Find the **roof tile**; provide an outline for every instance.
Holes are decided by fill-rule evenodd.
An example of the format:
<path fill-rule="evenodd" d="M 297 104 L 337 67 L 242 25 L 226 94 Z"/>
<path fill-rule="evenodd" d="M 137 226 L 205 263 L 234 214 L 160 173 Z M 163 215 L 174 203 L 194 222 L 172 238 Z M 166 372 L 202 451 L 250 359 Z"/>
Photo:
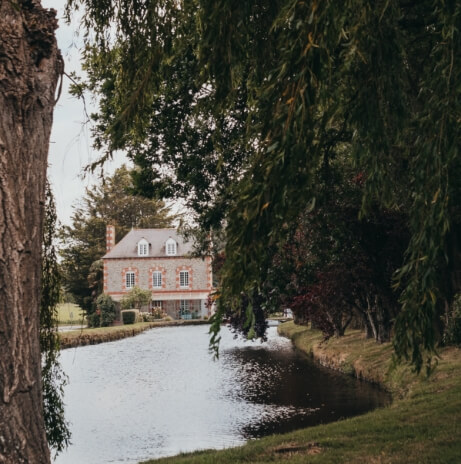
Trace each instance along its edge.
<path fill-rule="evenodd" d="M 149 253 L 148 257 L 166 257 L 165 243 L 171 236 L 177 243 L 177 252 L 176 256 L 183 256 L 191 254 L 193 250 L 193 244 L 190 242 L 185 242 L 183 237 L 178 233 L 176 229 L 132 229 L 129 233 L 116 244 L 107 254 L 103 256 L 103 259 L 120 258 L 138 258 L 137 244 L 142 238 L 146 239 L 149 244 Z"/>

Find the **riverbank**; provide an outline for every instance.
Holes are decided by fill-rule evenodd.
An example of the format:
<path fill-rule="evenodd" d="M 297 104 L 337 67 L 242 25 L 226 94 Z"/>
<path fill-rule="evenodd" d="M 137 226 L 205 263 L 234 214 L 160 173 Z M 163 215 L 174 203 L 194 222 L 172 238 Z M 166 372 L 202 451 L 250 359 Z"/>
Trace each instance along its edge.
<path fill-rule="evenodd" d="M 281 324 L 278 328 L 279 334 L 291 339 L 296 348 L 310 356 L 317 362 L 324 366 L 372 383 L 392 393 L 394 398 L 404 398 L 411 388 L 413 384 L 421 381 L 420 377 L 414 375 L 408 367 L 401 366 L 396 369 L 391 369 L 391 364 L 393 350 L 391 344 L 378 344 L 371 340 L 367 340 L 362 332 L 357 330 L 350 330 L 342 338 L 332 338 L 324 343 L 321 331 L 312 330 L 305 327 L 296 325 L 292 323 Z"/>
<path fill-rule="evenodd" d="M 71 348 L 81 346 L 98 344 L 118 340 L 129 337 L 135 336 L 149 329 L 153 328 L 188 325 L 198 325 L 209 324 L 209 321 L 203 320 L 178 320 L 166 321 L 160 320 L 157 322 L 143 322 L 134 324 L 113 326 L 109 327 L 93 328 L 87 328 L 64 332 L 59 333 L 60 345 L 61 349 Z"/>
<path fill-rule="evenodd" d="M 289 463 L 418 463 L 436 464 L 461 462 L 461 349 L 447 348 L 440 352 L 441 359 L 435 373 L 428 379 L 412 374 L 408 368 L 402 367 L 389 371 L 392 349 L 389 344 L 379 345 L 370 340 L 366 340 L 359 331 L 350 331 L 344 337 L 323 343 L 321 333 L 288 322 L 280 326 L 280 333 L 292 339 L 297 348 L 312 356 L 322 364 L 341 371 L 376 383 L 393 393 L 394 402 L 389 406 L 354 418 L 300 430 L 284 435 L 276 435 L 253 441 L 241 447 L 217 451 L 205 451 L 148 461 L 144 464 L 160 463 L 219 464 L 280 462 Z"/>

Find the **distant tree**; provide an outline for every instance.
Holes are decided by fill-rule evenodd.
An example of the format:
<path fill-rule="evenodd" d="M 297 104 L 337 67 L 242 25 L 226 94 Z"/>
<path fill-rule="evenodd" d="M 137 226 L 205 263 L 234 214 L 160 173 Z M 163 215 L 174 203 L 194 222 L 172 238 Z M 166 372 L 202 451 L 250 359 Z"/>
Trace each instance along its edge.
<path fill-rule="evenodd" d="M 294 309 L 299 317 L 303 313 L 320 328 L 324 327 L 326 336 L 343 334 L 342 321 L 348 321 L 352 315 L 359 320 L 367 335 L 381 342 L 389 341 L 392 327 L 400 309 L 398 302 L 399 292 L 394 287 L 393 275 L 404 261 L 404 253 L 410 238 L 405 214 L 384 210 L 376 205 L 367 217 L 360 219 L 360 187 L 344 187 L 325 197 L 315 209 L 301 217 L 286 247 L 279 254 L 278 259 L 290 274 L 281 291 L 285 304 Z"/>
<path fill-rule="evenodd" d="M 71 226 L 64 226 L 60 231 L 60 242 L 61 268 L 63 276 L 63 284 L 66 290 L 74 296 L 76 302 L 90 314 L 96 309 L 94 304 L 97 297 L 102 291 L 102 263 L 101 258 L 106 252 L 106 224 L 115 225 L 117 237 L 122 238 L 132 227 L 139 228 L 154 228 L 171 227 L 174 217 L 162 201 L 149 199 L 131 194 L 132 183 L 130 170 L 124 166 L 116 170 L 113 176 L 107 178 L 94 188 L 88 189 L 80 204 L 74 208 Z"/>
<path fill-rule="evenodd" d="M 373 211 L 363 218 L 359 218 L 363 184 L 361 176 L 357 175 L 341 154 L 330 153 L 328 165 L 324 162 L 317 174 L 319 188 L 314 209 L 311 205 L 293 221 L 281 246 L 274 248 L 272 261 L 266 268 L 265 276 L 259 291 L 267 313 L 283 306 L 293 309 L 296 321 L 300 323 L 312 322 L 328 336 L 341 336 L 352 319 L 366 330 L 367 336 L 375 338 L 379 342 L 389 341 L 394 320 L 399 311 L 398 294 L 393 288 L 393 274 L 402 265 L 409 235 L 405 214 L 384 209 L 374 204 Z"/>

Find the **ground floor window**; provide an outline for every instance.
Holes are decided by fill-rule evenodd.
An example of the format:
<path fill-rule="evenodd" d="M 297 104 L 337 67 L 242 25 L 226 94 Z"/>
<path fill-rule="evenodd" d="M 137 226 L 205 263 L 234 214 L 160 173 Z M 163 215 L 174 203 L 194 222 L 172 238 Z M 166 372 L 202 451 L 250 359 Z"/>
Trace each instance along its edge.
<path fill-rule="evenodd" d="M 155 308 L 162 308 L 163 306 L 162 301 L 158 300 L 154 300 L 153 302 L 152 300 L 152 307 Z"/>
<path fill-rule="evenodd" d="M 189 312 L 189 301 L 187 300 L 180 300 L 180 313 L 183 314 L 187 312 Z"/>

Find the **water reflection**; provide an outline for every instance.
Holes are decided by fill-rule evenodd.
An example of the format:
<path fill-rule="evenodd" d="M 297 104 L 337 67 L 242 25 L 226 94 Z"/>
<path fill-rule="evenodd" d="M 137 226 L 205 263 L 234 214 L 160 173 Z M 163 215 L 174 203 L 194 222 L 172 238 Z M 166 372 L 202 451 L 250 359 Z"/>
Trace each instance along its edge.
<path fill-rule="evenodd" d="M 136 463 L 144 459 L 176 454 L 180 452 L 208 448 L 220 448 L 238 445 L 249 439 L 273 433 L 279 433 L 364 412 L 386 402 L 387 396 L 368 385 L 315 366 L 292 348 L 290 341 L 277 336 L 275 327 L 270 327 L 268 341 L 262 344 L 236 340 L 227 328 L 222 331 L 221 354 L 219 361 L 213 363 L 208 352 L 207 326 L 153 329 L 136 337 L 106 344 L 67 350 L 62 353 L 62 364 L 70 379 L 70 385 L 66 388 L 67 418 L 72 422 L 73 444 L 55 463 L 64 464 Z"/>

